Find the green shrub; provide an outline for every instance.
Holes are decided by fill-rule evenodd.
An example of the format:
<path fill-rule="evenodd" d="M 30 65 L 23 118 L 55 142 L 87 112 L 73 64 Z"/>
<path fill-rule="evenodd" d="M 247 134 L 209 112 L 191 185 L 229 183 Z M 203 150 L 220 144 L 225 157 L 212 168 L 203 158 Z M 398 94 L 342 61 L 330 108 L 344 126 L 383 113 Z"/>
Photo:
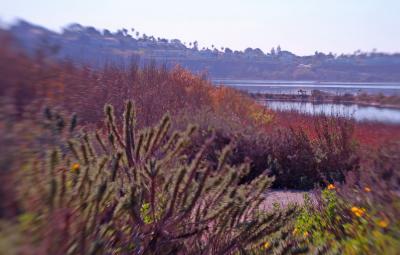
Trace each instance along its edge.
<path fill-rule="evenodd" d="M 386 205 L 383 209 L 379 204 L 371 204 L 367 199 L 360 201 L 356 204 L 344 198 L 338 194 L 333 185 L 329 185 L 329 189 L 322 190 L 321 199 L 317 204 L 308 199 L 296 221 L 294 232 L 299 242 L 307 246 L 311 253 L 328 254 L 398 254 L 400 243 L 398 238 L 400 233 L 400 226 L 397 217 L 393 218 L 394 215 L 384 211 L 386 209 L 393 209 L 399 212 L 399 196 L 391 206 Z M 372 192 L 367 190 L 367 193 Z"/>

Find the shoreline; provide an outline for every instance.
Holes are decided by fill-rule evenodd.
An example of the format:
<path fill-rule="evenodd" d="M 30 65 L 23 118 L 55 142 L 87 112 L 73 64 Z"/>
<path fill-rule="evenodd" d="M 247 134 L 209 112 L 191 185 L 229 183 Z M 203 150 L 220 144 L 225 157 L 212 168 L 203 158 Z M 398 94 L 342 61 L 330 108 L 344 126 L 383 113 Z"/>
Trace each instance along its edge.
<path fill-rule="evenodd" d="M 257 95 L 259 94 L 250 93 L 250 96 L 254 98 L 255 100 L 260 101 L 293 102 L 307 103 L 318 104 L 333 104 L 354 105 L 368 107 L 368 106 L 373 107 L 379 108 L 396 109 L 396 110 L 400 109 L 400 104 L 387 104 L 376 102 L 372 102 L 360 101 L 356 99 L 354 100 L 343 100 L 331 98 L 317 99 L 311 96 L 300 98 L 298 96 L 284 95 L 284 94 L 280 96 L 272 93 L 274 98 L 267 97 L 272 94 L 265 94 L 263 96 Z M 399 99 L 400 101 L 400 96 Z"/>

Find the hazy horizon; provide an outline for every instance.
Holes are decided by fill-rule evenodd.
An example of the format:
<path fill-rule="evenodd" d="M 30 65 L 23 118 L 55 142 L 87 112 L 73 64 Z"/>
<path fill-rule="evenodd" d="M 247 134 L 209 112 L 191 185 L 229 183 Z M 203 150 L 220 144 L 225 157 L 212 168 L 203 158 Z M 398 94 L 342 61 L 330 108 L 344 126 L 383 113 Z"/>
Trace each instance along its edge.
<path fill-rule="evenodd" d="M 190 4 L 186 1 L 175 0 L 169 1 L 128 1 L 124 0 L 108 1 L 97 1 L 91 0 L 80 2 L 75 0 L 65 1 L 54 1 L 44 0 L 29 2 L 18 0 L 10 1 L 0 0 L 2 7 L 0 11 L 0 18 L 3 23 L 9 24 L 18 18 L 58 31 L 70 23 L 79 23 L 85 26 L 93 26 L 99 29 L 108 29 L 112 31 L 123 28 L 131 29 L 157 37 L 172 39 L 177 38 L 184 42 L 198 41 L 200 47 L 209 47 L 214 44 L 217 48 L 226 47 L 236 50 L 243 50 L 248 47 L 261 49 L 265 52 L 269 52 L 271 48 L 280 45 L 283 50 L 288 50 L 298 55 L 309 55 L 317 51 L 328 53 L 345 54 L 352 53 L 357 50 L 366 51 L 376 50 L 390 53 L 399 52 L 400 34 L 395 32 L 396 28 L 400 27 L 400 17 L 396 14 L 400 9 L 400 2 L 392 0 L 373 1 L 340 0 L 332 1 L 305 0 L 279 1 L 275 0 L 243 2 L 222 0 L 217 3 L 207 0 Z"/>

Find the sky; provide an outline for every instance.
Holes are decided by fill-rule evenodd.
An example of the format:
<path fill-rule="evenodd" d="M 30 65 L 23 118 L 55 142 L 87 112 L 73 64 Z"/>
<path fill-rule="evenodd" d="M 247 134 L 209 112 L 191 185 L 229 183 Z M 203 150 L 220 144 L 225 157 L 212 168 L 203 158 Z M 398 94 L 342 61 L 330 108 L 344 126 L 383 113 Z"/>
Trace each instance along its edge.
<path fill-rule="evenodd" d="M 112 31 L 122 28 L 132 28 L 147 35 L 171 39 L 177 38 L 184 42 L 198 41 L 200 47 L 226 47 L 236 50 L 243 50 L 248 47 L 259 48 L 266 52 L 279 45 L 284 50 L 288 50 L 299 55 L 310 55 L 316 51 L 328 53 L 352 53 L 357 50 L 368 51 L 376 50 L 391 53 L 400 51 L 400 0 L 200 0 L 196 1 L 188 0 L 34 0 L 0 0 L 0 19 L 3 24 L 9 24 L 18 18 L 58 31 L 70 23 L 77 23 L 102 29 L 106 28 Z"/>

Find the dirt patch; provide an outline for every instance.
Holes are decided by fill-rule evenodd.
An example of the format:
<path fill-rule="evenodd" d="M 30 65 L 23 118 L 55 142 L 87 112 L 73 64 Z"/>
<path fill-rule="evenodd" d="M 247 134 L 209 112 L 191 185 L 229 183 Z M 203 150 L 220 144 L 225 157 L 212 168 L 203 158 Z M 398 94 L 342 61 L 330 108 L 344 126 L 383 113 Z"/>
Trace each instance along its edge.
<path fill-rule="evenodd" d="M 293 204 L 302 205 L 304 202 L 304 195 L 307 194 L 311 196 L 312 198 L 312 193 L 310 192 L 305 191 L 287 190 L 270 190 L 265 193 L 266 199 L 261 205 L 261 208 L 267 210 L 274 208 L 275 205 L 279 205 L 281 207 L 285 207 L 289 205 L 289 204 Z"/>

